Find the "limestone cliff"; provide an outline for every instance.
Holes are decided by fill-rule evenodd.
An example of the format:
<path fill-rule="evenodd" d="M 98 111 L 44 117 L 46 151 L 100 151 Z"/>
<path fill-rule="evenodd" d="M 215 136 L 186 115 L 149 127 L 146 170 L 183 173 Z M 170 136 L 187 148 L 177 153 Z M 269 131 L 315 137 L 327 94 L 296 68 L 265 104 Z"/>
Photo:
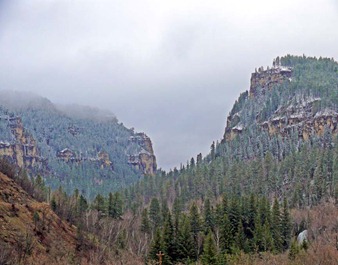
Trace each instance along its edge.
<path fill-rule="evenodd" d="M 293 131 L 297 132 L 299 137 L 307 141 L 311 135 L 323 136 L 326 130 L 336 135 L 338 132 L 337 126 L 338 122 L 338 114 L 335 110 L 327 108 L 323 110 L 316 111 L 316 106 L 320 103 L 321 99 L 319 98 L 308 97 L 300 99 L 294 103 L 292 103 L 277 110 L 274 115 L 264 122 L 260 123 L 261 127 L 269 132 L 270 135 L 279 134 L 283 136 L 290 135 Z"/>
<path fill-rule="evenodd" d="M 156 160 L 153 149 L 151 140 L 150 139 L 145 133 L 136 133 L 135 135 L 130 137 L 130 141 L 134 143 L 136 143 L 142 148 L 138 152 L 129 156 L 128 163 L 130 164 L 137 169 L 142 171 L 144 174 L 153 176 L 156 172 L 157 167 Z"/>
<path fill-rule="evenodd" d="M 21 167 L 34 168 L 33 173 L 39 173 L 43 176 L 46 183 L 54 189 L 62 185 L 69 194 L 76 189 L 86 192 L 87 198 L 94 198 L 98 193 L 105 194 L 122 188 L 133 183 L 145 174 L 154 175 L 156 170 L 156 160 L 150 139 L 144 134 L 138 134 L 131 128 L 127 128 L 111 112 L 84 106 L 57 106 L 47 99 L 34 95 L 30 95 L 0 91 L 0 156 L 7 157 Z"/>
<path fill-rule="evenodd" d="M 9 128 L 13 139 L 9 142 L 0 138 L 0 155 L 8 158 L 16 163 L 19 167 L 32 168 L 37 165 L 43 160 L 38 151 L 37 145 L 35 140 L 25 129 L 23 125 L 20 117 L 1 116 L 0 118 L 2 122 L 5 122 Z"/>
<path fill-rule="evenodd" d="M 312 59 L 306 61 L 306 58 L 297 58 L 309 64 L 307 69 L 302 63 L 295 64 L 297 68 L 295 73 L 294 65 L 291 66 L 283 65 L 281 61 L 278 57 L 273 61 L 273 66 L 265 68 L 261 67 L 251 75 L 250 86 L 249 90 L 241 95 L 235 104 L 227 119 L 224 137 L 224 141 L 231 141 L 249 129 L 256 128 L 268 132 L 269 136 L 278 135 L 285 137 L 292 134 L 298 134 L 300 139 L 307 140 L 312 136 L 322 137 L 326 132 L 333 134 L 338 134 L 338 113 L 334 85 L 337 79 L 335 77 L 335 68 L 331 69 L 333 73 L 324 72 L 323 74 L 318 74 L 320 60 Z M 325 91 L 321 87 L 328 85 Z M 327 79 L 323 79 L 324 74 L 327 74 Z M 333 62 L 327 60 L 326 65 Z M 310 66 L 311 61 L 314 65 Z"/>
<path fill-rule="evenodd" d="M 277 84 L 281 84 L 286 81 L 291 81 L 292 72 L 292 68 L 285 66 L 281 66 L 278 59 L 276 64 L 275 60 L 272 68 L 267 68 L 265 71 L 262 66 L 251 75 L 250 88 L 250 97 L 257 97 L 262 93 L 264 94 L 266 90 L 270 90 Z"/>

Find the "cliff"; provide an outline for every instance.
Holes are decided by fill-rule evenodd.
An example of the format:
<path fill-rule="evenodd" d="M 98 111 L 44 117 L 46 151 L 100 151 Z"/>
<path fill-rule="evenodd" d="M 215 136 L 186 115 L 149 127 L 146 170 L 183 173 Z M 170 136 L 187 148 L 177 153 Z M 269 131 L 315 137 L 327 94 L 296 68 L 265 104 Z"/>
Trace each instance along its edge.
<path fill-rule="evenodd" d="M 32 135 L 27 132 L 23 125 L 20 117 L 1 116 L 0 118 L 1 122 L 5 123 L 10 129 L 10 131 L 12 138 L 11 143 L 1 138 L 0 134 L 0 156 L 3 156 L 15 162 L 19 167 L 32 168 L 38 165 L 43 159 L 39 154 L 36 142 Z"/>
<path fill-rule="evenodd" d="M 292 72 L 292 68 L 290 67 L 283 66 L 274 64 L 272 68 L 267 68 L 265 71 L 263 67 L 261 67 L 253 73 L 252 72 L 250 83 L 250 96 L 252 97 L 256 97 L 263 93 L 264 94 L 267 90 L 271 90 L 275 85 L 284 83 L 286 81 L 291 81 Z"/>
<path fill-rule="evenodd" d="M 138 170 L 141 170 L 144 174 L 154 176 L 156 173 L 157 166 L 156 159 L 153 149 L 151 140 L 150 139 L 145 133 L 138 133 L 133 136 L 130 137 L 130 141 L 137 144 L 141 146 L 141 150 L 129 156 L 128 163 Z"/>
<path fill-rule="evenodd" d="M 280 59 L 278 57 L 273 61 L 273 65 L 265 70 L 262 66 L 251 75 L 250 86 L 249 90 L 241 95 L 236 102 L 227 119 L 224 137 L 224 141 L 231 141 L 249 129 L 255 128 L 266 131 L 271 136 L 278 136 L 287 137 L 294 133 L 298 134 L 300 140 L 309 140 L 312 136 L 323 137 L 326 131 L 331 134 L 338 134 L 337 126 L 338 116 L 336 91 L 334 88 L 337 81 L 337 76 L 336 63 L 330 59 L 320 59 L 290 56 Z"/>
<path fill-rule="evenodd" d="M 259 124 L 262 128 L 268 131 L 270 135 L 279 134 L 284 137 L 291 134 L 294 131 L 298 132 L 298 136 L 304 140 L 308 140 L 310 136 L 315 135 L 322 137 L 326 131 L 333 134 L 337 134 L 338 113 L 334 109 L 326 108 L 322 110 L 315 111 L 319 103 L 320 105 L 321 98 L 306 97 L 308 98 L 299 99 L 294 102 L 280 108 L 269 119 Z"/>
<path fill-rule="evenodd" d="M 25 97 L 18 93 L 7 96 L 6 92 L 0 91 L 0 141 L 0 155 L 9 158 L 19 166 L 28 169 L 34 169 L 34 173 L 39 173 L 44 176 L 47 185 L 50 185 L 53 190 L 61 186 L 70 194 L 76 189 L 85 191 L 87 198 L 94 198 L 98 193 L 105 194 L 115 191 L 136 181 L 145 174 L 154 175 L 156 171 L 156 159 L 150 138 L 144 134 L 125 127 L 111 112 L 88 107 L 76 106 L 56 106 L 49 100 L 33 95 Z"/>

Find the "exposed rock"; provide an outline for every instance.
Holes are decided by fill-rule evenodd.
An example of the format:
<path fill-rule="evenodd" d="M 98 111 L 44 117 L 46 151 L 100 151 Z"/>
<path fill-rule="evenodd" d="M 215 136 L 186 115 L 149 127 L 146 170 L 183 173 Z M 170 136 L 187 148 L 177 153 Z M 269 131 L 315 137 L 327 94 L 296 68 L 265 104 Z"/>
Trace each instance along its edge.
<path fill-rule="evenodd" d="M 260 124 L 262 128 L 268 131 L 270 135 L 276 134 L 280 134 L 283 136 L 289 135 L 292 131 L 297 130 L 300 138 L 307 140 L 310 136 L 315 134 L 319 136 L 323 136 L 326 129 L 327 129 L 334 134 L 338 134 L 338 114 L 335 110 L 327 109 L 316 112 L 316 108 L 314 103 L 320 101 L 321 98 L 305 97 L 303 98 L 299 98 L 294 102 L 277 110 L 273 116 Z"/>
<path fill-rule="evenodd" d="M 308 230 L 305 230 L 300 233 L 299 234 L 297 237 L 297 243 L 300 245 L 304 244 L 303 243 L 308 241 Z"/>
<path fill-rule="evenodd" d="M 286 81 L 290 81 L 291 80 L 292 72 L 292 68 L 278 65 L 275 64 L 272 68 L 266 70 L 262 67 L 257 71 L 251 75 L 250 89 L 249 93 L 251 98 L 252 97 L 256 97 L 260 95 L 261 93 L 265 93 L 265 90 L 270 89 L 276 84 L 280 84 Z"/>
<path fill-rule="evenodd" d="M 100 166 L 101 169 L 106 168 L 111 168 L 113 171 L 113 163 L 114 162 L 110 161 L 109 155 L 108 153 L 104 151 L 100 151 L 97 155 L 97 157 L 88 157 L 79 155 L 75 152 L 68 148 L 65 148 L 57 153 L 57 157 L 65 162 L 73 162 L 80 163 L 84 161 L 97 162 L 99 162 Z"/>
<path fill-rule="evenodd" d="M 129 156 L 128 163 L 134 166 L 137 170 L 142 170 L 144 174 L 153 176 L 156 172 L 157 167 L 156 160 L 153 149 L 151 140 L 150 139 L 145 133 L 138 133 L 131 137 L 130 136 L 130 141 L 137 143 L 140 147 L 141 145 L 141 151 L 135 154 Z"/>
<path fill-rule="evenodd" d="M 16 163 L 20 167 L 31 168 L 44 160 L 40 156 L 37 147 L 35 139 L 25 130 L 22 123 L 21 118 L 17 117 L 2 116 L 0 119 L 7 121 L 9 127 L 12 135 L 12 142 L 4 141 L 0 141 L 0 155 L 8 158 Z"/>
<path fill-rule="evenodd" d="M 111 167 L 113 170 L 113 164 L 111 160 L 110 162 L 109 154 L 107 152 L 101 151 L 98 154 L 98 159 L 101 163 L 101 168 L 107 167 Z"/>
<path fill-rule="evenodd" d="M 61 159 L 66 162 L 68 162 L 76 159 L 76 157 L 75 153 L 71 150 L 67 148 L 64 149 L 57 153 L 57 157 L 60 159 Z"/>
<path fill-rule="evenodd" d="M 279 134 L 284 137 L 296 131 L 300 138 L 306 140 L 312 135 L 323 136 L 326 130 L 333 134 L 338 134 L 338 114 L 335 110 L 328 108 L 323 110 L 319 110 L 321 98 L 310 95 L 296 95 L 287 103 L 285 103 L 276 110 L 274 114 L 261 121 L 261 116 L 257 114 L 256 119 L 261 128 L 267 131 L 270 135 Z M 275 85 L 287 82 L 291 82 L 293 67 L 281 66 L 278 58 L 274 60 L 272 68 L 265 69 L 261 67 L 252 74 L 249 95 L 252 100 L 259 101 L 255 103 L 265 105 L 263 96 L 267 90 L 271 90 Z M 231 141 L 245 130 L 247 124 L 241 120 L 242 104 L 236 103 L 233 109 L 237 109 L 227 117 L 227 124 L 225 129 L 224 140 Z M 246 100 L 247 96 L 242 98 Z"/>

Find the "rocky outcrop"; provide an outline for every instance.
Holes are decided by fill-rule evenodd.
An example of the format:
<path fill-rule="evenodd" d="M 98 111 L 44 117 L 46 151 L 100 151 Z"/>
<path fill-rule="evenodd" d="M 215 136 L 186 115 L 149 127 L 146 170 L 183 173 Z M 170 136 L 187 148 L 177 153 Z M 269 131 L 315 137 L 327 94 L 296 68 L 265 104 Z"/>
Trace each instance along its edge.
<path fill-rule="evenodd" d="M 101 168 L 112 168 L 113 170 L 113 163 L 114 162 L 110 161 L 109 155 L 108 153 L 104 151 L 100 151 L 98 154 L 98 160 L 99 160 L 101 164 Z"/>
<path fill-rule="evenodd" d="M 234 139 L 238 135 L 242 133 L 245 129 L 245 124 L 241 120 L 241 112 L 239 109 L 236 113 L 236 110 L 241 108 L 240 104 L 247 100 L 249 97 L 253 100 L 259 100 L 267 91 L 272 89 L 275 85 L 282 84 L 285 82 L 291 82 L 292 78 L 292 67 L 282 66 L 278 57 L 273 61 L 273 65 L 270 69 L 269 67 L 265 70 L 262 66 L 251 75 L 249 94 L 248 92 L 243 93 L 235 104 L 234 108 L 232 112 L 227 118 L 227 123 L 225 131 L 224 138 L 226 141 L 230 141 Z"/>
<path fill-rule="evenodd" d="M 25 130 L 22 123 L 21 118 L 17 117 L 1 116 L 0 118 L 2 122 L 6 122 L 9 128 L 12 135 L 12 141 L 5 141 L 0 139 L 0 156 L 8 158 L 16 163 L 19 167 L 32 168 L 44 160 L 40 157 L 35 139 Z"/>
<path fill-rule="evenodd" d="M 62 160 L 66 162 L 68 162 L 73 161 L 77 159 L 76 156 L 75 152 L 74 152 L 68 148 L 66 148 L 62 150 L 57 153 L 57 157 Z"/>
<path fill-rule="evenodd" d="M 308 230 L 305 230 L 300 233 L 299 234 L 297 237 L 297 241 L 298 245 L 301 245 L 308 241 Z"/>
<path fill-rule="evenodd" d="M 136 133 L 135 135 L 130 137 L 130 141 L 134 143 L 135 143 L 141 147 L 141 150 L 135 154 L 130 155 L 128 161 L 128 163 L 132 165 L 135 168 L 142 171 L 145 175 L 149 175 L 154 176 L 156 172 L 157 168 L 156 158 L 153 150 L 152 143 L 149 137 L 144 133 Z"/>
<path fill-rule="evenodd" d="M 108 153 L 104 151 L 100 151 L 97 155 L 97 157 L 88 157 L 80 155 L 68 148 L 66 148 L 56 153 L 57 154 L 57 158 L 67 163 L 71 162 L 74 163 L 80 163 L 86 161 L 99 163 L 101 169 L 106 168 L 111 168 L 113 171 L 113 163 L 114 162 L 110 161 L 109 155 Z"/>
<path fill-rule="evenodd" d="M 253 73 L 252 72 L 250 84 L 250 89 L 249 93 L 250 97 L 257 97 L 261 94 L 263 93 L 264 94 L 266 90 L 270 90 L 271 88 L 277 84 L 281 84 L 286 81 L 291 81 L 292 73 L 292 68 L 290 67 L 282 66 L 278 63 L 277 65 L 274 60 L 273 68 L 267 68 L 265 71 L 263 67 L 261 67 Z"/>
<path fill-rule="evenodd" d="M 268 131 L 270 135 L 279 134 L 283 136 L 289 135 L 293 132 L 298 132 L 299 137 L 307 141 L 311 135 L 323 136 L 326 130 L 334 134 L 338 134 L 338 113 L 332 109 L 316 110 L 318 104 L 321 100 L 320 98 L 310 97 L 300 97 L 286 106 L 279 108 L 272 117 L 260 124 L 262 128 Z"/>
<path fill-rule="evenodd" d="M 255 70 L 255 72 L 251 74 L 250 87 L 249 92 L 242 93 L 238 101 L 237 100 L 232 111 L 228 117 L 224 135 L 224 140 L 229 141 L 233 140 L 238 135 L 242 133 L 246 128 L 247 124 L 241 120 L 241 109 L 243 106 L 242 104 L 249 99 L 257 101 L 259 103 L 263 95 L 277 85 L 280 85 L 286 82 L 292 82 L 292 74 L 293 68 L 291 67 L 281 65 L 279 57 L 277 57 L 273 62 L 272 68 L 267 67 L 267 70 L 262 67 Z M 269 122 L 261 121 L 261 127 L 268 130 L 271 133 L 278 130 L 273 126 L 275 125 L 278 127 L 279 122 L 283 123 L 285 121 L 277 115 Z M 292 117 L 289 122 L 292 122 Z"/>

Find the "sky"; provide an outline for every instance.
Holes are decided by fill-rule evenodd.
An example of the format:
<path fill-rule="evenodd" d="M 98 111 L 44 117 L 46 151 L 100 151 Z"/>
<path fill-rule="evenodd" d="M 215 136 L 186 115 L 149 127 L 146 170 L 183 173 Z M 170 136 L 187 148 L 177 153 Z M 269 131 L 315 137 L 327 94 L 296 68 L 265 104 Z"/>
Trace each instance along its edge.
<path fill-rule="evenodd" d="M 201 152 L 206 156 L 212 142 L 222 138 L 228 113 L 241 92 L 249 89 L 250 76 L 256 67 L 271 65 L 273 58 L 287 54 L 329 57 L 338 60 L 338 0 L 285 0 L 281 1 L 261 0 L 210 0 L 206 1 L 192 0 L 7 0 L 0 0 L 0 89 L 34 92 L 56 103 L 68 104 L 75 103 L 111 110 L 126 127 L 145 132 L 151 137 L 159 166 L 166 170 L 178 166 Z"/>

